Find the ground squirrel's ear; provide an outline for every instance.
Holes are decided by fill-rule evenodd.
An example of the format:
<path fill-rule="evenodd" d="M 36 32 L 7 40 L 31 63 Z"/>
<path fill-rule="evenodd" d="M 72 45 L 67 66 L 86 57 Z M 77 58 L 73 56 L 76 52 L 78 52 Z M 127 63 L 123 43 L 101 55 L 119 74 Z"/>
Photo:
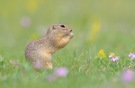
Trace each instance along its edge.
<path fill-rule="evenodd" d="M 56 29 L 54 24 L 52 27 L 52 29 Z"/>

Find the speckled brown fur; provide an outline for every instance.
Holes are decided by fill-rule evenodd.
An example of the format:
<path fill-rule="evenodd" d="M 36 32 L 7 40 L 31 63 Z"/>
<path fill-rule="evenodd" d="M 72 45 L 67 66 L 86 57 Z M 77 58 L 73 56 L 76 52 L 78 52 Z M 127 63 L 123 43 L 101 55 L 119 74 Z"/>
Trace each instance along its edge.
<path fill-rule="evenodd" d="M 55 24 L 51 26 L 50 26 L 45 36 L 39 39 L 33 41 L 28 44 L 25 51 L 25 55 L 26 59 L 30 61 L 30 62 L 33 66 L 36 70 L 37 68 L 37 70 L 45 67 L 46 68 L 52 69 L 53 68 L 51 60 L 52 60 L 52 55 L 58 50 L 66 46 L 70 40 L 73 36 L 72 29 L 66 25 L 60 24 Z M 36 66 L 38 61 L 39 62 L 41 62 L 37 64 L 41 66 Z"/>

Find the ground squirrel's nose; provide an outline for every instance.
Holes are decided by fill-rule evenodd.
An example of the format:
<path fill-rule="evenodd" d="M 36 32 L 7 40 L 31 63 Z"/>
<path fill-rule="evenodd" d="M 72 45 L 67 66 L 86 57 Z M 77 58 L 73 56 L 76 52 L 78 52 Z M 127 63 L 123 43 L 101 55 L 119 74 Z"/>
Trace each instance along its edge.
<path fill-rule="evenodd" d="M 72 29 L 69 31 L 72 32 Z"/>

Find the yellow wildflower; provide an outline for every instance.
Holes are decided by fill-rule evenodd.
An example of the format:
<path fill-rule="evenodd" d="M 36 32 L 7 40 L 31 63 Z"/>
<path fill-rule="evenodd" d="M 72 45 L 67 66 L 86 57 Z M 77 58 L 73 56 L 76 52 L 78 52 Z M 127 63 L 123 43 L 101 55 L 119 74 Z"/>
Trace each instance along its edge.
<path fill-rule="evenodd" d="M 33 12 L 35 12 L 37 10 L 38 4 L 37 0 L 28 0 L 27 5 L 27 10 L 32 13 Z"/>
<path fill-rule="evenodd" d="M 95 21 L 94 21 L 91 27 L 90 37 L 89 38 L 90 41 L 94 41 L 96 39 L 97 35 L 99 32 L 101 28 L 101 22 L 97 20 Z"/>
<path fill-rule="evenodd" d="M 101 49 L 100 51 L 99 49 L 98 55 L 101 59 L 102 58 L 106 57 L 105 53 L 103 49 Z"/>

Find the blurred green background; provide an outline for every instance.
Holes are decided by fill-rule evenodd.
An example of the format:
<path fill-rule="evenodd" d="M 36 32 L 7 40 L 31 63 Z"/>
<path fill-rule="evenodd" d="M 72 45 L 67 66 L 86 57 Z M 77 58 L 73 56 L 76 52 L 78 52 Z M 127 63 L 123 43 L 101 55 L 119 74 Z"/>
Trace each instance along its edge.
<path fill-rule="evenodd" d="M 56 1 L 48 0 L 25 0 L 21 1 L 15 0 L 1 0 L 0 7 L 0 31 L 1 29 L 0 36 L 0 40 L 1 42 L 0 47 L 10 47 L 8 48 L 19 46 L 23 46 L 25 45 L 21 43 L 25 43 L 30 37 L 38 35 L 37 31 L 42 31 L 40 30 L 44 28 L 47 29 L 51 24 L 58 23 L 62 23 L 67 24 L 72 27 L 75 33 L 75 38 L 78 42 L 83 41 L 80 43 L 86 43 L 84 42 L 88 40 L 89 45 L 90 44 L 89 40 L 95 40 L 91 42 L 95 42 L 97 41 L 106 46 L 119 45 L 125 47 L 132 47 L 132 45 L 128 46 L 129 42 L 133 44 L 133 38 L 135 34 L 134 28 L 135 18 L 134 1 L 132 0 L 127 1 L 127 0 L 108 1 L 106 0 L 83 0 L 85 1 L 79 0 L 74 1 L 54 0 Z M 31 22 L 29 26 L 27 27 L 22 27 L 21 23 L 21 19 L 23 19 L 23 17 L 27 17 Z M 100 27 L 93 33 L 92 25 L 99 25 Z M 108 40 L 110 42 L 105 42 Z M 30 33 L 34 33 L 33 35 Z"/>
<path fill-rule="evenodd" d="M 104 49 L 108 53 L 112 51 L 117 52 L 123 57 L 127 55 L 130 51 L 134 51 L 135 47 L 135 1 L 133 0 L 0 0 L 0 54 L 4 59 L 1 64 L 0 75 L 0 85 L 2 84 L 1 88 L 10 87 L 17 88 L 20 86 L 25 87 L 29 84 L 30 87 L 35 88 L 45 86 L 43 87 L 61 88 L 59 87 L 66 88 L 89 88 L 93 84 L 101 86 L 101 87 L 105 85 L 107 81 L 105 80 L 111 80 L 115 73 L 109 72 L 109 74 L 100 72 L 103 75 L 99 75 L 97 71 L 90 69 L 96 68 L 94 63 L 87 68 L 82 69 L 80 72 L 78 70 L 82 64 L 90 65 L 88 58 L 92 59 L 96 56 L 99 49 Z M 24 57 L 24 51 L 27 43 L 42 36 L 50 25 L 54 24 L 59 23 L 68 24 L 73 30 L 75 37 L 71 41 L 68 46 L 58 52 L 54 56 L 54 67 L 61 66 L 65 66 L 69 68 L 70 72 L 69 77 L 58 81 L 51 84 L 44 82 L 42 77 L 44 77 L 46 72 L 37 75 L 26 61 Z M 24 67 L 27 71 L 26 73 L 21 71 L 17 68 L 12 67 L 11 63 L 9 65 L 9 60 L 18 60 Z M 80 61 L 76 61 L 76 58 L 81 58 Z M 123 65 L 119 66 L 122 67 L 117 69 L 121 70 Z M 101 77 L 101 79 L 98 79 L 98 76 Z M 116 75 L 117 73 L 118 70 L 116 70 Z M 85 73 L 88 72 L 87 76 Z M 47 71 L 48 73 L 51 71 Z M 82 54 L 82 56 L 79 55 Z M 87 61 L 87 63 L 84 62 Z"/>

